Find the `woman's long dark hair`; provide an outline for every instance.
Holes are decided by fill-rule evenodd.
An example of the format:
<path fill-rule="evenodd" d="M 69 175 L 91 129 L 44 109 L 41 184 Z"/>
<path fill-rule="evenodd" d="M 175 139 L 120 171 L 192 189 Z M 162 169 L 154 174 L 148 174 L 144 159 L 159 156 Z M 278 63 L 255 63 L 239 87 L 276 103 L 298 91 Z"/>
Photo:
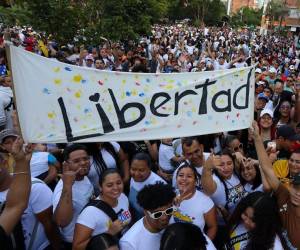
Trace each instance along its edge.
<path fill-rule="evenodd" d="M 87 147 L 88 153 L 91 157 L 92 155 L 94 165 L 99 176 L 107 169 L 107 166 L 102 156 L 101 149 L 100 149 L 98 144 L 96 143 L 85 143 L 84 145 Z M 114 148 L 112 144 L 108 142 L 105 142 L 101 144 L 101 147 L 111 154 L 115 160 L 118 168 L 119 161 L 118 163 L 118 157 L 117 153 Z"/>
<path fill-rule="evenodd" d="M 235 210 L 229 220 L 229 232 L 231 233 L 241 222 L 241 216 L 244 211 L 249 207 L 253 208 L 254 210 L 253 222 L 255 223 L 255 228 L 247 233 L 251 234 L 246 249 L 249 250 L 266 250 L 273 249 L 274 244 L 276 235 L 281 236 L 281 224 L 280 219 L 278 213 L 278 209 L 277 204 L 274 198 L 267 194 L 258 191 L 250 194 L 243 198 L 237 206 Z"/>
<path fill-rule="evenodd" d="M 255 172 L 256 170 L 256 175 L 253 181 L 252 188 L 250 189 L 254 190 L 262 184 L 262 180 L 261 173 L 259 169 L 259 166 L 255 164 L 254 163 Z M 240 180 L 243 186 L 248 182 L 242 177 L 242 176 L 241 174 L 240 179 Z"/>

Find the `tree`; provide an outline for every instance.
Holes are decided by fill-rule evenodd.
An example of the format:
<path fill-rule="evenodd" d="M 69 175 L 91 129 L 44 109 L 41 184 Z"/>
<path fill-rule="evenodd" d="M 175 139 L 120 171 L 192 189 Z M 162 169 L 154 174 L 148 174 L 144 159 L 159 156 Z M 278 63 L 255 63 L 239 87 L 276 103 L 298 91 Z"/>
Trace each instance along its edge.
<path fill-rule="evenodd" d="M 279 21 L 280 23 L 280 27 L 281 27 L 283 19 L 288 15 L 289 11 L 289 10 L 286 5 L 286 0 L 274 0 L 270 1 L 267 7 L 267 9 L 266 13 L 268 17 L 269 15 L 272 25 L 274 21 Z"/>
<path fill-rule="evenodd" d="M 245 26 L 243 25 L 252 26 L 259 26 L 260 24 L 261 19 L 262 15 L 262 9 L 259 9 L 259 10 L 247 7 L 243 7 L 233 15 L 231 20 L 231 24 L 235 26 Z"/>

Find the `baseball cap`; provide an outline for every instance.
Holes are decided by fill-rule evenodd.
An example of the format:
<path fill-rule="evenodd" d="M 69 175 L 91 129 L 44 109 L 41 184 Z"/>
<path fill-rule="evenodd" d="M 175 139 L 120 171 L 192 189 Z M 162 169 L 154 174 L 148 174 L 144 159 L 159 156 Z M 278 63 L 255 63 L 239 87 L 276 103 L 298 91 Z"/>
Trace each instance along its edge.
<path fill-rule="evenodd" d="M 259 81 L 255 84 L 260 85 L 264 85 L 267 84 L 263 81 Z"/>
<path fill-rule="evenodd" d="M 294 70 L 295 68 L 295 66 L 294 65 L 290 65 L 289 68 L 290 70 Z"/>
<path fill-rule="evenodd" d="M 85 59 L 88 60 L 93 60 L 94 62 L 94 59 L 92 55 L 90 54 L 86 56 Z"/>
<path fill-rule="evenodd" d="M 1 131 L 0 134 L 0 144 L 2 144 L 5 139 L 5 138 L 10 137 L 17 137 L 18 135 L 18 134 L 15 130 L 9 129 L 5 129 Z"/>
<path fill-rule="evenodd" d="M 284 125 L 280 126 L 277 130 L 277 137 L 281 137 L 280 136 L 284 138 L 285 139 L 292 140 L 290 141 L 295 141 L 299 140 L 300 142 L 300 135 L 296 134 L 295 130 L 291 126 L 287 125 Z"/>
<path fill-rule="evenodd" d="M 272 73 L 277 73 L 277 71 L 274 67 L 270 67 L 269 72 Z"/>
<path fill-rule="evenodd" d="M 292 182 L 293 185 L 300 185 L 300 173 L 299 173 L 293 177 Z"/>
<path fill-rule="evenodd" d="M 268 114 L 272 119 L 273 117 L 273 111 L 269 109 L 265 108 L 267 109 L 263 109 L 260 114 L 260 118 L 261 117 L 266 114 Z"/>
<path fill-rule="evenodd" d="M 262 72 L 263 71 L 259 68 L 256 68 L 255 73 L 257 73 L 261 74 Z"/>
<path fill-rule="evenodd" d="M 269 101 L 269 97 L 265 95 L 263 94 L 265 93 L 259 93 L 257 97 L 259 99 L 264 99 L 267 103 Z"/>

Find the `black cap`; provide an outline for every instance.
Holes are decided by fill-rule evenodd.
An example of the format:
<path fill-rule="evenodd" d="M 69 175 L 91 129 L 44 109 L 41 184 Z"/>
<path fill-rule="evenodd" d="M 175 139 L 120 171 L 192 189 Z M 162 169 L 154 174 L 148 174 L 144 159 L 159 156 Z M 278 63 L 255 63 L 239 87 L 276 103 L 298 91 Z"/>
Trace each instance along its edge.
<path fill-rule="evenodd" d="M 285 139 L 292 140 L 290 141 L 295 141 L 299 140 L 300 142 L 300 135 L 296 134 L 295 130 L 291 126 L 287 125 L 284 125 L 280 126 L 277 130 L 277 138 L 279 137 L 283 137 Z"/>

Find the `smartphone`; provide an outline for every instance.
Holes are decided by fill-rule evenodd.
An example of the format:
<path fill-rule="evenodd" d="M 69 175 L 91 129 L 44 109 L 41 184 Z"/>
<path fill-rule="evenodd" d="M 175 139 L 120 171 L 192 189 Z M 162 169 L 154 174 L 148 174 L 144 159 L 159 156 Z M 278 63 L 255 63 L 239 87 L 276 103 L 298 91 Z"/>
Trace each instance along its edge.
<path fill-rule="evenodd" d="M 269 142 L 267 143 L 267 147 L 275 151 L 276 151 L 276 142 L 274 141 Z"/>

